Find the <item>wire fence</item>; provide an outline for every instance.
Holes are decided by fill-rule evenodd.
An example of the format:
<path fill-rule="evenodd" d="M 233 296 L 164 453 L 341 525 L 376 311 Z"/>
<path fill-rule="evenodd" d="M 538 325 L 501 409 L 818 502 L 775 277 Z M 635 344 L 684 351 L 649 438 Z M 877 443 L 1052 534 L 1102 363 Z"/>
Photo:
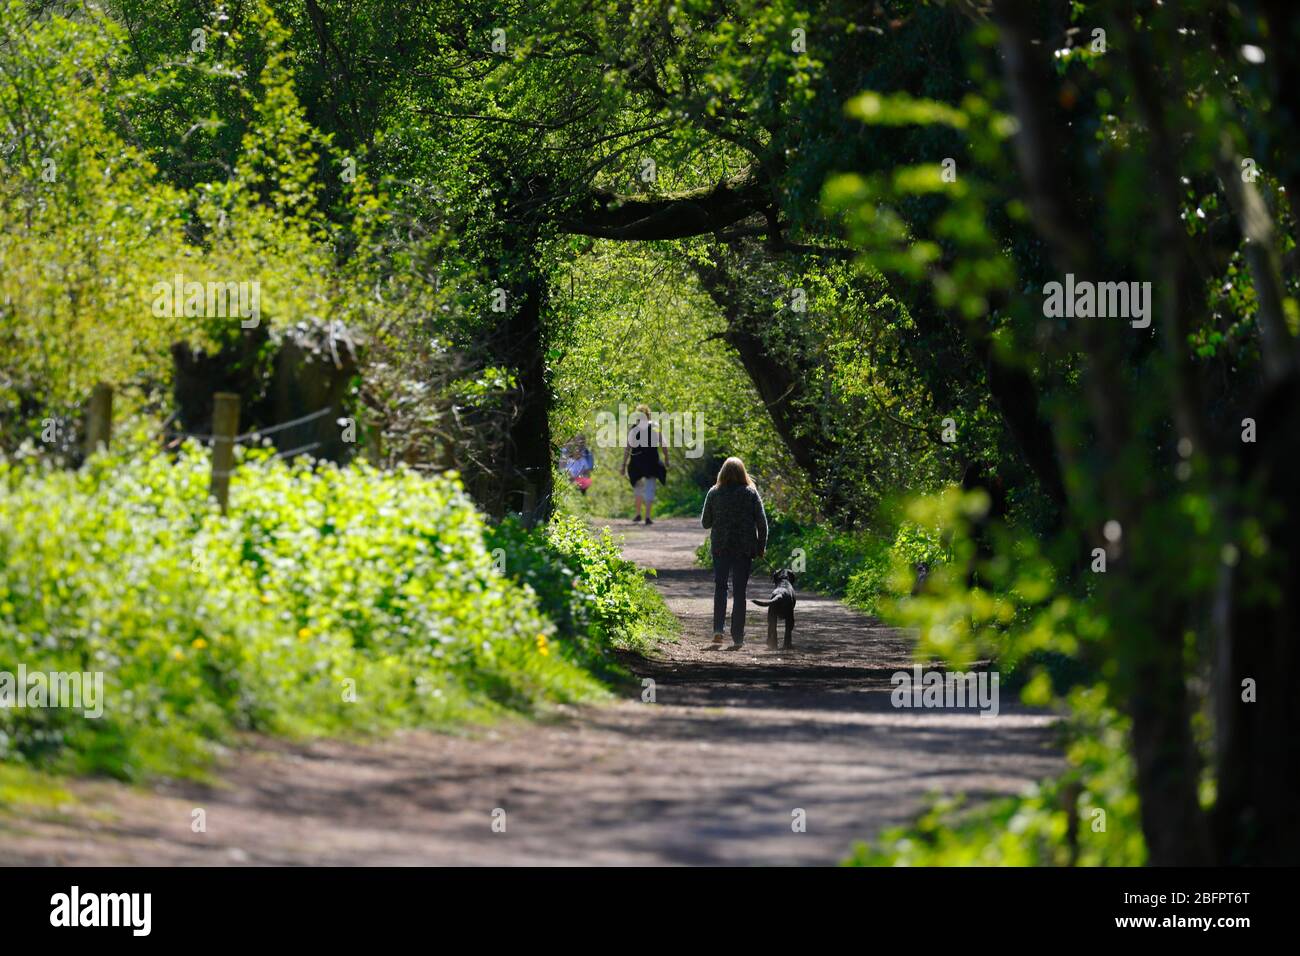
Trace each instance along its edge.
<path fill-rule="evenodd" d="M 179 409 L 172 411 L 151 437 L 152 441 L 164 440 L 168 448 L 174 448 L 188 440 L 196 441 L 212 449 L 211 492 L 225 511 L 228 502 L 229 480 L 238 469 L 233 456 L 234 445 L 256 445 L 273 436 L 308 425 L 336 411 L 336 406 L 332 403 L 309 413 L 273 425 L 254 428 L 235 435 L 239 412 L 239 397 L 229 393 L 217 393 L 213 399 L 213 433 L 199 433 L 173 429 L 180 414 Z M 259 462 L 243 462 L 239 467 L 265 467 L 272 462 L 315 451 L 327 442 L 321 438 L 280 449 Z M 102 435 L 99 441 L 106 445 L 111 431 L 111 389 L 108 389 L 109 399 L 100 403 L 103 410 L 98 412 L 92 406 L 88 429 Z"/>
<path fill-rule="evenodd" d="M 328 435 L 278 450 L 264 458 L 235 466 L 234 446 L 260 442 L 293 428 L 306 426 L 336 411 L 333 403 L 287 421 L 238 433 L 239 397 L 231 393 L 218 393 L 213 396 L 213 433 L 197 433 L 174 429 L 181 413 L 179 409 L 174 409 L 151 435 L 149 441 L 164 441 L 167 448 L 172 449 L 189 439 L 199 442 L 211 450 L 211 492 L 225 512 L 228 501 L 230 479 L 239 468 L 264 467 L 275 461 L 315 451 L 328 442 Z M 110 442 L 113 424 L 111 387 L 99 384 L 88 407 L 85 452 L 87 457 Z M 539 498 L 536 483 L 525 479 L 518 514 L 529 526 L 544 522 L 555 505 L 554 486 Z M 311 431 L 301 437 L 312 438 Z"/>
<path fill-rule="evenodd" d="M 336 407 L 331 404 L 315 411 L 271 426 L 254 428 L 241 434 L 228 437 L 218 435 L 183 432 L 174 433 L 173 441 L 180 442 L 190 438 L 213 446 L 218 441 L 228 442 L 232 445 L 243 445 L 262 442 L 271 436 L 293 428 L 309 424 L 334 411 Z M 278 451 L 256 465 L 263 467 L 274 461 L 308 453 L 320 447 L 325 442 L 317 440 Z M 213 479 L 227 479 L 235 473 L 236 468 L 223 469 L 216 467 L 214 460 Z"/>
<path fill-rule="evenodd" d="M 320 418 L 335 410 L 334 405 L 328 405 L 316 411 L 282 423 L 262 428 L 257 428 L 235 436 L 231 440 L 236 444 L 244 444 L 251 441 L 260 441 L 271 435 L 287 429 L 305 424 Z M 206 443 L 214 442 L 220 436 L 180 431 L 170 433 L 171 440 L 178 443 L 186 439 L 191 439 Z M 155 437 L 162 437 L 167 434 L 168 426 L 178 417 L 178 412 L 173 412 L 161 428 L 155 433 Z M 300 453 L 311 448 L 318 447 L 322 442 L 314 442 L 309 446 L 278 453 L 276 457 Z"/>

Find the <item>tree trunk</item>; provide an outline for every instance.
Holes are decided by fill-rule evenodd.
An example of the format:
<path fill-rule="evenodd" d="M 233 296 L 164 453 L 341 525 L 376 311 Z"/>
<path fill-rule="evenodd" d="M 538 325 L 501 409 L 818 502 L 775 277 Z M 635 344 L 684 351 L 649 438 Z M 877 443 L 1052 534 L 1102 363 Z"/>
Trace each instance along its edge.
<path fill-rule="evenodd" d="M 1113 625 L 1128 632 L 1109 640 L 1110 647 L 1129 652 L 1132 661 L 1123 692 L 1133 728 L 1133 746 L 1143 830 L 1153 865 L 1210 863 L 1212 857 L 1207 821 L 1199 806 L 1199 762 L 1191 731 L 1182 641 L 1190 626 L 1189 609 L 1180 603 L 1134 617 L 1142 602 L 1125 599 L 1135 590 L 1160 586 L 1168 571 L 1125 558 L 1109 567 L 1102 608 L 1114 608 L 1127 616 Z M 1014 141 L 1018 165 L 1036 230 L 1048 243 L 1056 269 L 1086 278 L 1097 274 L 1098 258 L 1088 217 L 1079 206 L 1071 164 L 1072 130 L 1061 117 L 1047 41 L 1036 42 L 1041 10 L 1014 0 L 995 0 L 993 14 L 999 33 L 1004 76 L 1019 125 Z M 1112 327 L 1090 320 L 1077 325 L 1077 348 L 1088 357 L 1083 390 L 1096 434 L 1095 481 L 1081 492 L 1105 513 L 1122 528 L 1135 527 L 1144 505 L 1164 491 L 1148 482 L 1132 487 L 1124 462 L 1151 458 L 1149 451 L 1134 434 L 1127 410 L 1132 388 L 1121 373 L 1122 353 Z M 1080 528 L 1085 537 L 1096 537 L 1096 528 Z"/>
<path fill-rule="evenodd" d="M 1185 674 L 1181 665 L 1186 614 L 1179 608 L 1171 610 L 1168 620 L 1152 634 L 1135 633 L 1129 640 L 1150 642 L 1135 674 L 1128 709 L 1132 723 L 1132 740 L 1143 833 L 1146 841 L 1150 866 L 1204 866 L 1213 863 L 1209 826 L 1198 800 L 1200 759 L 1192 736 Z"/>
<path fill-rule="evenodd" d="M 530 267 L 523 278 L 521 299 L 510 308 L 506 344 L 508 363 L 517 377 L 518 399 L 516 413 L 508 434 L 508 475 L 505 485 L 505 508 L 514 511 L 524 511 L 528 502 L 536 512 L 533 518 L 544 520 L 551 512 L 553 485 L 553 461 L 550 422 L 552 398 L 546 375 L 545 316 L 548 293 L 546 277 Z"/>
<path fill-rule="evenodd" d="M 1261 556 L 1241 547 L 1241 563 L 1232 570 L 1230 618 L 1220 644 L 1220 672 L 1216 674 L 1217 756 L 1217 800 L 1214 812 L 1216 854 L 1220 864 L 1274 865 L 1300 860 L 1300 702 L 1293 690 L 1300 662 L 1295 638 L 1300 621 L 1300 485 L 1294 478 L 1295 461 L 1300 460 L 1300 384 L 1294 374 L 1279 387 L 1271 390 L 1254 413 L 1259 441 L 1243 445 L 1242 464 L 1248 488 L 1246 512 L 1260 522 L 1269 549 Z M 1254 682 L 1254 702 L 1246 700 L 1245 681 Z M 1276 589 L 1264 586 L 1275 581 Z"/>
<path fill-rule="evenodd" d="M 820 508 L 823 513 L 851 524 L 858 515 L 859 507 L 833 477 L 829 467 L 836 450 L 814 413 L 821 398 L 808 393 L 811 369 L 801 367 L 793 355 L 782 356 L 769 349 L 760 332 L 764 317 L 752 313 L 743 301 L 736 279 L 724 267 L 695 264 L 695 270 L 703 287 L 721 311 L 728 326 L 722 338 L 734 349 L 767 410 L 777 434 L 818 495 Z"/>

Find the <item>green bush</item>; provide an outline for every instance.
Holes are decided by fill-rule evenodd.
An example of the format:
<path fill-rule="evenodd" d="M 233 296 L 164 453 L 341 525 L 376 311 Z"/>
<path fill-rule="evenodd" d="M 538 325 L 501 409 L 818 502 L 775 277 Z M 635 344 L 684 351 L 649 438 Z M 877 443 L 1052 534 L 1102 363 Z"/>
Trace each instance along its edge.
<path fill-rule="evenodd" d="M 707 487 L 702 487 L 689 472 L 677 470 L 670 473 L 669 480 L 658 488 L 653 512 L 655 517 L 691 517 L 698 518 L 702 510 Z"/>
<path fill-rule="evenodd" d="M 529 530 L 513 517 L 487 530 L 487 542 L 509 577 L 534 592 L 544 613 L 557 624 L 559 632 L 572 636 L 574 649 L 584 666 L 599 671 L 611 670 L 610 650 L 638 649 L 674 634 L 678 623 L 646 578 L 646 573 L 624 558 L 607 528 L 596 535 L 580 517 L 559 512 L 545 527 Z"/>
<path fill-rule="evenodd" d="M 194 771 L 207 762 L 212 744 L 239 729 L 295 734 L 427 724 L 598 696 L 603 689 L 539 609 L 536 595 L 497 570 L 484 541 L 482 520 L 454 477 L 427 479 L 405 470 L 382 473 L 360 463 L 346 468 L 300 462 L 291 466 L 252 452 L 232 476 L 229 516 L 222 516 L 208 500 L 209 458 L 191 445 L 174 462 L 155 452 L 136 458 L 100 455 L 79 473 L 0 461 L 0 671 L 103 671 L 106 701 L 101 720 L 58 708 L 0 709 L 0 756 L 66 770 L 99 770 L 123 777 Z"/>

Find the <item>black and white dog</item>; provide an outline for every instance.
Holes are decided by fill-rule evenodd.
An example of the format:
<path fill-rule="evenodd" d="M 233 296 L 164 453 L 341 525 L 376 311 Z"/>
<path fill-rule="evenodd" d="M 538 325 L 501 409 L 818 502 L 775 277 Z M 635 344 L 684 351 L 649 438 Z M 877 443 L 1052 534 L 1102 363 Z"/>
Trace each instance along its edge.
<path fill-rule="evenodd" d="M 768 608 L 768 626 L 767 649 L 777 649 L 777 622 L 782 619 L 785 624 L 784 649 L 793 648 L 792 638 L 796 597 L 794 587 L 794 572 L 788 569 L 779 569 L 773 573 L 773 589 L 769 599 L 752 599 L 756 605 Z"/>

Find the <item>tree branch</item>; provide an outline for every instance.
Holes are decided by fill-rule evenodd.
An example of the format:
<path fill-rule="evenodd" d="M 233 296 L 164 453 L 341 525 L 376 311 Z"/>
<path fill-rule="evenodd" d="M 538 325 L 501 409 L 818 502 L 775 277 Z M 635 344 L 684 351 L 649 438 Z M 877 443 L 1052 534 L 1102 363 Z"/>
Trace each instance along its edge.
<path fill-rule="evenodd" d="M 566 233 L 616 240 L 655 240 L 676 239 L 716 232 L 762 210 L 770 202 L 768 197 L 755 178 L 744 177 L 715 186 L 653 196 L 628 196 L 601 189 L 593 190 L 579 211 L 560 226 Z"/>

